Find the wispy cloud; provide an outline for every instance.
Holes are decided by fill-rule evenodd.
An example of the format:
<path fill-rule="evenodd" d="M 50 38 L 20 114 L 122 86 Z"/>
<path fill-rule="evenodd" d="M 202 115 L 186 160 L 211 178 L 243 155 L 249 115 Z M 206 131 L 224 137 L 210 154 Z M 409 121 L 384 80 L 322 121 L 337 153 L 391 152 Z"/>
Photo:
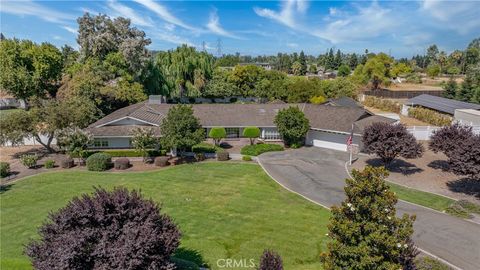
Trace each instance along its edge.
<path fill-rule="evenodd" d="M 219 18 L 217 14 L 217 10 L 216 9 L 211 12 L 209 21 L 207 25 L 207 27 L 211 32 L 216 34 L 222 36 L 228 37 L 236 39 L 241 39 L 240 37 L 226 30 L 220 25 Z"/>
<path fill-rule="evenodd" d="M 62 26 L 62 28 L 71 33 L 76 34 L 78 33 L 76 29 L 72 27 L 68 26 Z"/>
<path fill-rule="evenodd" d="M 296 21 L 296 17 L 300 14 L 304 13 L 308 8 L 308 2 L 303 0 L 289 0 L 282 3 L 281 11 L 276 11 L 269 9 L 265 8 L 261 8 L 255 7 L 254 10 L 257 15 L 263 17 L 271 19 L 278 22 L 291 28 L 296 28 L 298 25 Z"/>
<path fill-rule="evenodd" d="M 137 13 L 131 8 L 127 6 L 121 4 L 114 0 L 109 0 L 108 3 L 108 7 L 112 10 L 113 14 L 112 15 L 124 17 L 129 18 L 132 22 L 134 24 L 142 26 L 152 27 L 153 23 L 151 19 L 147 16 L 142 16 Z"/>
<path fill-rule="evenodd" d="M 339 13 L 337 9 L 333 14 L 337 15 L 342 14 L 341 16 L 335 16 L 333 19 L 329 20 L 325 26 L 320 26 L 319 29 L 311 32 L 314 35 L 334 43 L 363 40 L 374 38 L 379 36 L 387 32 L 391 32 L 395 27 L 398 21 L 390 9 L 382 8 L 377 2 L 373 2 L 369 7 L 358 7 L 354 14 Z"/>
<path fill-rule="evenodd" d="M 169 12 L 166 7 L 163 6 L 158 3 L 151 0 L 133 0 L 136 2 L 144 6 L 155 13 L 165 21 L 183 28 L 191 30 L 199 30 L 187 24 Z"/>
<path fill-rule="evenodd" d="M 291 48 L 296 48 L 300 46 L 296 43 L 287 43 L 286 45 Z"/>
<path fill-rule="evenodd" d="M 477 31 L 480 27 L 480 2 L 476 1 L 443 1 L 423 0 L 421 8 L 422 11 L 436 20 L 441 23 L 442 27 L 451 29 L 461 34 L 465 34 L 471 31 Z"/>
<path fill-rule="evenodd" d="M 1 1 L 0 10 L 1 13 L 8 13 L 23 16 L 34 16 L 46 21 L 58 23 L 68 21 L 74 20 L 76 16 L 69 15 L 64 12 L 60 12 L 46 7 L 30 0 L 24 1 Z"/>
<path fill-rule="evenodd" d="M 195 46 L 193 42 L 192 42 L 188 39 L 177 35 L 173 33 L 161 31 L 155 31 L 151 33 L 151 34 L 154 39 L 161 40 L 170 43 L 174 44 L 179 45 L 185 44 L 189 46 Z"/>

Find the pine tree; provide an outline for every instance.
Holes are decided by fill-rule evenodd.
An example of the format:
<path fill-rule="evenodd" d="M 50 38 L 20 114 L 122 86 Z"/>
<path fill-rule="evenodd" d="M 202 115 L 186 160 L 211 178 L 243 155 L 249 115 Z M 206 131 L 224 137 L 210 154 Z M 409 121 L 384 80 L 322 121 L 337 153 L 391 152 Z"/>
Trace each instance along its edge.
<path fill-rule="evenodd" d="M 335 68 L 335 59 L 333 49 L 332 47 L 329 51 L 327 57 L 326 55 L 325 66 L 325 70 L 331 70 Z"/>
<path fill-rule="evenodd" d="M 342 59 L 341 52 L 340 50 L 337 50 L 334 60 L 334 69 L 338 69 L 342 63 Z"/>
<path fill-rule="evenodd" d="M 298 62 L 299 62 L 301 66 L 300 71 L 300 75 L 306 75 L 307 71 L 307 66 L 305 54 L 304 54 L 303 50 L 302 50 L 299 56 Z"/>
<path fill-rule="evenodd" d="M 355 270 L 366 269 L 412 269 L 413 262 L 416 252 L 411 239 L 415 217 L 404 214 L 402 218 L 396 217 L 396 209 L 397 197 L 384 180 L 389 174 L 384 168 L 376 168 L 368 166 L 362 171 L 352 170 L 353 179 L 346 179 L 345 191 L 347 198 L 339 207 L 332 207 L 332 215 L 329 226 L 329 236 L 332 240 L 328 245 L 328 252 L 322 254 L 322 260 L 325 269 L 351 269 Z"/>
<path fill-rule="evenodd" d="M 455 80 L 451 77 L 447 83 L 445 84 L 443 88 L 444 88 L 443 97 L 451 99 L 453 99 L 456 97 L 457 91 L 457 84 Z"/>

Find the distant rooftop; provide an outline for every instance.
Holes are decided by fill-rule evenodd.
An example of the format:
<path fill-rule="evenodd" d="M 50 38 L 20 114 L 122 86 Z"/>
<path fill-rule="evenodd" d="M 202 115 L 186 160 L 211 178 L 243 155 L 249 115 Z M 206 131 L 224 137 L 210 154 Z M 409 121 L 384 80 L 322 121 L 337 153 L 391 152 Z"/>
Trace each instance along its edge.
<path fill-rule="evenodd" d="M 477 104 L 460 101 L 426 94 L 421 95 L 417 96 L 406 101 L 404 105 L 418 105 L 427 108 L 446 113 L 453 115 L 456 109 L 467 109 L 480 110 L 480 104 Z"/>

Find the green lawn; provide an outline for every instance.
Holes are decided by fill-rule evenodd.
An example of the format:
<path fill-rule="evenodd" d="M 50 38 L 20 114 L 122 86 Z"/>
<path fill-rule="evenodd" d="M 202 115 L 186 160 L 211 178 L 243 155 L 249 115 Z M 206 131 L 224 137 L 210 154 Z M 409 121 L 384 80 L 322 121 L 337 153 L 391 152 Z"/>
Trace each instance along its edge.
<path fill-rule="evenodd" d="M 321 269 L 319 255 L 326 245 L 326 237 L 329 214 L 327 210 L 285 190 L 269 178 L 258 165 L 251 164 L 229 163 L 198 163 L 173 167 L 159 171 L 135 173 L 102 173 L 71 171 L 46 173 L 19 181 L 2 191 L 0 212 L 1 242 L 1 269 L 30 269 L 29 261 L 22 253 L 24 244 L 31 238 L 36 236 L 36 229 L 45 219 L 48 212 L 64 206 L 73 196 L 92 191 L 94 185 L 109 188 L 119 185 L 142 190 L 142 194 L 164 204 L 162 209 L 174 218 L 182 232 L 182 246 L 184 253 L 199 252 L 207 264 L 213 269 L 217 269 L 216 260 L 224 258 L 247 259 L 253 258 L 257 261 L 264 248 L 273 248 L 281 254 L 287 269 Z"/>
<path fill-rule="evenodd" d="M 11 113 L 16 111 L 20 111 L 22 109 L 10 109 L 6 110 L 0 110 L 0 117 L 6 117 Z"/>
<path fill-rule="evenodd" d="M 455 202 L 455 200 L 450 199 L 446 197 L 426 192 L 410 188 L 395 184 L 391 182 L 387 182 L 387 183 L 400 199 L 440 211 L 445 211 L 449 206 Z"/>

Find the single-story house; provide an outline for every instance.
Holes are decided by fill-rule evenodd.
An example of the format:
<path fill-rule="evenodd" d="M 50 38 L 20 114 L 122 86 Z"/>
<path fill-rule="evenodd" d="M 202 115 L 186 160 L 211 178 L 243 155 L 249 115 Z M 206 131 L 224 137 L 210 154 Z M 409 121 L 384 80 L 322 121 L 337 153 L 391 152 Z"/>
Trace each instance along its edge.
<path fill-rule="evenodd" d="M 429 109 L 434 110 L 441 113 L 448 114 L 453 116 L 456 109 L 465 109 L 480 110 L 480 104 L 477 104 L 460 101 L 426 94 L 423 94 L 418 96 L 411 98 L 404 102 L 401 113 L 404 115 L 408 115 L 408 109 L 412 107 L 423 107 Z"/>
<path fill-rule="evenodd" d="M 353 129 L 353 143 L 361 146 L 361 136 L 365 128 L 372 123 L 381 121 L 391 123 L 396 121 L 380 116 L 374 115 L 362 108 L 324 105 L 304 104 L 276 104 L 197 104 L 191 105 L 195 115 L 199 120 L 206 133 L 213 127 L 224 127 L 227 132 L 227 139 L 234 140 L 241 137 L 243 128 L 250 126 L 260 127 L 261 133 L 260 139 L 266 141 L 280 141 L 281 137 L 274 122 L 275 117 L 279 110 L 293 106 L 298 106 L 310 121 L 310 129 L 306 137 L 306 145 L 328 148 L 347 151 L 346 142 Z M 176 104 L 161 103 L 154 99 L 136 104 L 120 109 L 108 115 L 89 126 L 87 130 L 94 135 L 94 148 L 130 148 L 133 130 L 139 127 L 151 127 L 157 136 L 161 136 L 160 126 L 163 118 L 167 115 L 168 110 Z"/>

